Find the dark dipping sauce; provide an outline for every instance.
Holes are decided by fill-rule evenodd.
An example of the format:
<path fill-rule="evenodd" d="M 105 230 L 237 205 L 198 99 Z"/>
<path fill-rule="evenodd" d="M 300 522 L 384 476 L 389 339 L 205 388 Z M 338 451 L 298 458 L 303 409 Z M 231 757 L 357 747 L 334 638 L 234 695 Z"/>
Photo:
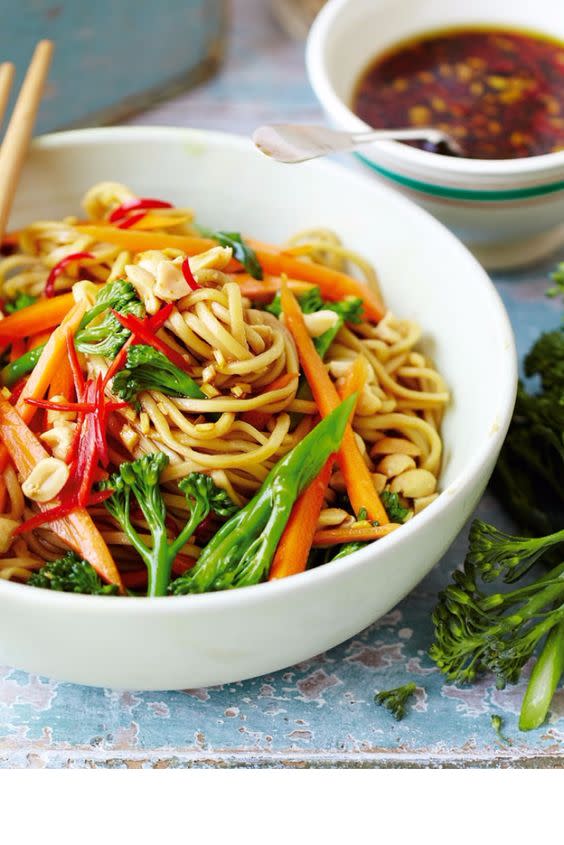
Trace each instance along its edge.
<path fill-rule="evenodd" d="M 353 99 L 353 111 L 373 128 L 435 127 L 452 135 L 462 146 L 465 157 L 477 159 L 509 159 L 539 155 L 564 150 L 564 44 L 541 35 L 504 29 L 467 27 L 431 33 L 398 45 L 378 57 L 360 77 Z M 426 149 L 424 142 L 408 142 L 415 146 Z"/>

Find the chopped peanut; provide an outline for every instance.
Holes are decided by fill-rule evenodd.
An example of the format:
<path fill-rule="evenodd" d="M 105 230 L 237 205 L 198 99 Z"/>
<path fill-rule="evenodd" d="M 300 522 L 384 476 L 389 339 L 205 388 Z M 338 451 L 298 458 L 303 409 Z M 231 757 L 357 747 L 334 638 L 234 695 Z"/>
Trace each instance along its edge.
<path fill-rule="evenodd" d="M 69 466 L 63 461 L 54 457 L 47 457 L 38 462 L 22 485 L 22 490 L 25 496 L 34 501 L 42 503 L 52 500 L 61 490 L 67 482 L 69 475 Z"/>

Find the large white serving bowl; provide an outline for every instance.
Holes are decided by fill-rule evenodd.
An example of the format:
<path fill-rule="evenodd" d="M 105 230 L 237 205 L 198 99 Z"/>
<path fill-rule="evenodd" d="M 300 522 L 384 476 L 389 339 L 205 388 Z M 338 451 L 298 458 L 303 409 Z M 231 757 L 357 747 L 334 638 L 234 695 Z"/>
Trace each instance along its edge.
<path fill-rule="evenodd" d="M 441 156 L 389 140 L 363 147 L 357 157 L 374 173 L 423 207 L 451 228 L 473 251 L 487 268 L 516 266 L 532 262 L 564 242 L 564 151 L 526 158 L 488 161 Z M 564 2 L 557 0 L 420 0 L 328 0 L 309 32 L 306 57 L 310 82 L 330 121 L 340 128 L 356 132 L 371 128 L 352 111 L 353 94 L 359 78 L 372 60 L 399 43 L 426 33 L 443 29 L 481 25 L 541 32 L 564 41 Z"/>
<path fill-rule="evenodd" d="M 233 681 L 280 669 L 340 643 L 385 614 L 420 581 L 444 553 L 476 505 L 492 471 L 511 417 L 516 385 L 516 356 L 510 323 L 494 287 L 472 256 L 441 224 L 397 193 L 336 165 L 320 162 L 296 166 L 279 165 L 257 154 L 248 140 L 230 135 L 171 128 L 116 128 L 77 131 L 47 136 L 34 143 L 18 193 L 12 224 L 79 213 L 79 200 L 88 187 L 100 180 L 125 181 L 136 193 L 195 207 L 202 223 L 280 243 L 297 229 L 315 226 L 333 227 L 351 247 L 366 255 L 378 269 L 387 303 L 395 313 L 421 322 L 426 343 L 454 396 L 444 422 L 445 453 L 440 496 L 431 506 L 393 534 L 340 561 L 280 581 L 232 591 L 175 598 L 141 599 L 61 594 L 0 580 L 0 661 L 42 674 L 78 683 L 150 690 L 195 687 Z"/>

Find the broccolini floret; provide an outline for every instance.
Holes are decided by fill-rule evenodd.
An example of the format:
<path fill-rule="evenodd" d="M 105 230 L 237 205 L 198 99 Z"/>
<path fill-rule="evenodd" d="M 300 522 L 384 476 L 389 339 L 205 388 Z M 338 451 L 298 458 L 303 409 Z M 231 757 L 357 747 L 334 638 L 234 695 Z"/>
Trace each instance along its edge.
<path fill-rule="evenodd" d="M 398 721 L 404 718 L 406 709 L 406 705 L 408 701 L 416 692 L 416 683 L 410 682 L 403 686 L 379 692 L 375 696 L 374 700 L 378 704 L 386 707 Z"/>
<path fill-rule="evenodd" d="M 203 399 L 207 398 L 194 380 L 173 363 L 161 352 L 148 345 L 137 344 L 128 348 L 125 368 L 117 373 L 112 382 L 112 392 L 125 401 L 130 401 L 135 398 L 137 394 L 145 390 L 157 390 L 168 396 L 198 398 Z"/>
<path fill-rule="evenodd" d="M 398 493 L 385 490 L 380 494 L 381 501 L 391 522 L 400 523 L 400 524 L 404 523 L 411 512 L 409 508 L 403 506 L 400 501 Z"/>
<path fill-rule="evenodd" d="M 109 309 L 113 309 L 121 313 L 143 316 L 144 308 L 131 284 L 124 280 L 119 279 L 105 285 L 98 294 L 94 306 L 85 313 L 75 338 L 76 348 L 82 353 L 97 355 L 113 359 L 130 335 L 130 331 L 122 326 Z M 33 370 L 44 348 L 45 343 L 34 348 L 6 366 L 1 372 L 1 383 L 8 387 L 13 386 L 20 378 Z"/>
<path fill-rule="evenodd" d="M 144 307 L 131 283 L 123 280 L 117 280 L 104 286 L 98 295 L 94 306 L 85 314 L 75 338 L 75 344 L 78 351 L 88 355 L 99 355 L 106 358 L 113 359 L 130 336 L 130 331 L 122 325 L 112 313 L 112 309 L 124 315 L 131 314 L 138 317 L 144 316 Z"/>
<path fill-rule="evenodd" d="M 104 584 L 92 566 L 73 552 L 68 552 L 63 558 L 47 562 L 38 570 L 33 573 L 27 583 L 32 586 L 58 591 L 95 595 L 114 595 L 117 591 L 117 586 L 110 584 Z"/>
<path fill-rule="evenodd" d="M 170 579 L 171 568 L 175 558 L 200 524 L 211 511 L 223 516 L 229 515 L 237 509 L 224 491 L 218 488 L 210 477 L 200 473 L 191 473 L 179 482 L 179 488 L 185 494 L 190 512 L 189 519 L 176 538 L 169 539 L 166 523 L 167 513 L 160 486 L 160 477 L 168 462 L 168 458 L 163 452 L 157 452 L 127 463 L 120 464 L 118 472 L 99 484 L 100 489 L 114 491 L 104 503 L 111 515 L 115 518 L 146 565 L 148 572 L 148 596 L 162 596 L 166 594 Z M 141 510 L 151 535 L 151 544 L 145 543 L 132 523 L 131 512 L 132 496 Z"/>

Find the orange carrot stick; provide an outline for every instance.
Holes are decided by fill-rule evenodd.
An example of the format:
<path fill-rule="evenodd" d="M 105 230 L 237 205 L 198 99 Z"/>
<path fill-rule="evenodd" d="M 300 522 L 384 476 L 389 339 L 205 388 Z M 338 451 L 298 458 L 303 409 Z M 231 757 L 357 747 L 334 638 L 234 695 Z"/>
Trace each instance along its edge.
<path fill-rule="evenodd" d="M 27 337 L 57 326 L 74 305 L 73 293 L 68 293 L 48 299 L 43 299 L 12 314 L 0 321 L 0 342 L 8 342 L 17 337 Z"/>
<path fill-rule="evenodd" d="M 16 337 L 11 344 L 11 348 L 9 356 L 9 361 L 12 362 L 18 359 L 24 354 L 26 350 L 26 346 L 25 341 L 23 337 Z"/>
<path fill-rule="evenodd" d="M 317 527 L 319 517 L 333 468 L 334 459 L 331 457 L 326 463 L 321 472 L 304 491 L 294 504 L 291 514 L 277 548 L 275 556 L 269 574 L 269 580 L 274 580 L 296 574 L 305 570 L 312 543 Z"/>
<path fill-rule="evenodd" d="M 108 225 L 95 225 L 87 224 L 76 226 L 77 230 L 84 234 L 88 235 L 101 242 L 111 243 L 133 252 L 141 252 L 146 250 L 172 248 L 180 250 L 189 255 L 195 255 L 218 245 L 215 240 L 187 235 L 176 235 L 168 233 L 145 232 L 132 229 L 122 229 Z"/>
<path fill-rule="evenodd" d="M 46 343 L 51 335 L 51 330 L 44 330 L 46 331 L 39 332 L 33 335 L 28 339 L 27 343 L 27 347 L 26 351 L 29 351 L 33 349 Z"/>
<path fill-rule="evenodd" d="M 28 398 L 39 399 L 43 398 L 53 378 L 61 366 L 63 359 L 67 357 L 66 332 L 74 333 L 79 325 L 86 309 L 86 304 L 82 302 L 74 305 L 61 324 L 51 335 L 40 356 L 16 404 L 16 408 L 25 422 L 29 424 L 38 407 L 26 403 Z"/>
<path fill-rule="evenodd" d="M 104 540 L 86 510 L 78 509 L 67 516 L 48 524 L 50 529 L 71 548 L 92 564 L 100 576 L 110 583 L 117 584 L 122 592 L 123 586 L 116 566 Z M 27 477 L 38 462 L 49 455 L 39 441 L 5 397 L 0 394 L 0 438 L 9 450 L 11 458 L 19 474 L 23 477 Z M 41 510 L 52 508 L 54 503 L 39 506 Z"/>
<path fill-rule="evenodd" d="M 340 404 L 340 398 L 308 333 L 301 310 L 294 296 L 283 282 L 281 293 L 282 307 L 287 327 L 292 335 L 296 344 L 301 364 L 321 414 L 325 417 Z M 358 448 L 350 422 L 346 428 L 341 447 L 338 454 L 338 461 L 343 474 L 349 497 L 356 514 L 365 508 L 369 520 L 376 521 L 382 525 L 389 521 L 385 510 L 376 491 L 368 469 Z"/>
<path fill-rule="evenodd" d="M 61 362 L 51 381 L 48 394 L 49 398 L 56 396 L 62 396 L 71 401 L 74 393 L 74 381 L 69 360 L 67 355 Z"/>
<path fill-rule="evenodd" d="M 366 319 L 378 322 L 383 317 L 385 310 L 382 304 L 372 290 L 351 276 L 323 265 L 312 262 L 303 261 L 270 245 L 251 239 L 246 239 L 249 246 L 254 249 L 264 272 L 277 276 L 284 274 L 291 278 L 310 282 L 319 287 L 325 297 L 337 301 L 349 296 L 359 297 L 363 300 Z"/>
<path fill-rule="evenodd" d="M 232 275 L 232 280 L 238 283 L 241 289 L 241 294 L 255 302 L 267 302 L 271 300 L 281 288 L 281 281 L 280 277 L 265 275 L 263 281 L 253 279 L 250 275 L 241 273 Z M 289 279 L 288 286 L 291 291 L 299 296 L 316 286 L 311 283 Z"/>
<path fill-rule="evenodd" d="M 357 393 L 359 398 L 365 386 L 367 378 L 367 368 L 364 356 L 358 355 L 354 362 L 352 367 L 344 377 L 342 385 L 338 390 L 339 395 L 342 400 L 347 398 L 354 393 Z"/>
<path fill-rule="evenodd" d="M 385 310 L 373 291 L 356 279 L 326 266 L 301 260 L 270 245 L 247 238 L 246 243 L 253 248 L 265 273 L 277 276 L 284 274 L 293 279 L 311 283 L 320 287 L 323 295 L 337 302 L 347 296 L 359 297 L 363 300 L 366 318 L 378 322 L 383 316 Z M 146 232 L 101 225 L 80 225 L 76 227 L 80 232 L 103 242 L 112 243 L 135 252 L 156 249 L 175 248 L 183 251 L 188 255 L 195 255 L 217 245 L 215 240 L 193 236 L 164 233 Z"/>
<path fill-rule="evenodd" d="M 285 577 L 305 570 L 307 562 L 333 468 L 334 459 L 332 456 L 325 465 L 321 473 L 302 494 L 296 502 L 277 549 L 269 575 L 269 580 Z M 339 393 L 343 400 L 356 393 L 360 394 L 366 382 L 366 365 L 362 356 L 358 356 L 349 372 Z"/>
<path fill-rule="evenodd" d="M 7 499 L 7 489 L 5 480 L 3 476 L 4 475 L 0 475 L 0 513 L 4 513 L 6 507 Z"/>
<path fill-rule="evenodd" d="M 325 529 L 317 531 L 314 536 L 312 545 L 316 547 L 325 547 L 347 543 L 356 542 L 370 542 L 379 539 L 395 530 L 399 525 L 395 523 L 388 523 L 384 525 L 374 526 L 369 525 L 363 526 L 358 524 L 348 527 L 342 527 L 331 529 Z"/>

